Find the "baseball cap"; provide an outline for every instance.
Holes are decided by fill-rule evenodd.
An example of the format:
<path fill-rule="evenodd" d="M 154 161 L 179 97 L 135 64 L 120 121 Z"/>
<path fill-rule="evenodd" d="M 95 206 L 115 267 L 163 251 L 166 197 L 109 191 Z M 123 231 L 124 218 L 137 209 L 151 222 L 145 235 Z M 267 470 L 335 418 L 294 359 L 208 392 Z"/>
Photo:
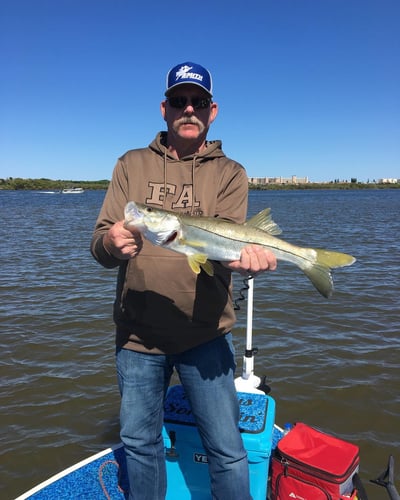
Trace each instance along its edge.
<path fill-rule="evenodd" d="M 193 84 L 198 86 L 205 90 L 212 98 L 212 78 L 210 73 L 207 69 L 200 65 L 192 62 L 184 62 L 173 67 L 168 73 L 166 79 L 166 90 L 165 95 L 168 96 L 171 90 L 179 85 L 186 84 Z"/>

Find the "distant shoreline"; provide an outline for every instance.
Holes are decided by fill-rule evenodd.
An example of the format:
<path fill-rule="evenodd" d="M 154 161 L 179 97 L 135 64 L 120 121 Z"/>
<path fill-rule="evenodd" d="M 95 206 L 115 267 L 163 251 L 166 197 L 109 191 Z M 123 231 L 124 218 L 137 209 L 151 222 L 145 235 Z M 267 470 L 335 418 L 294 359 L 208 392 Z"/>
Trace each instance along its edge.
<path fill-rule="evenodd" d="M 14 190 L 55 191 L 60 191 L 64 189 L 80 187 L 86 190 L 102 190 L 107 189 L 110 181 L 109 180 L 89 181 L 56 180 L 46 179 L 33 179 L 11 178 L 0 179 L 0 190 Z"/>
<path fill-rule="evenodd" d="M 320 190 L 349 190 L 372 189 L 396 189 L 400 188 L 400 183 L 393 184 L 391 183 L 360 183 L 362 182 L 353 183 L 349 182 L 341 183 L 332 182 L 328 183 L 316 183 L 308 182 L 310 183 L 298 184 L 275 184 L 255 185 L 249 184 L 249 189 L 252 190 Z"/>
<path fill-rule="evenodd" d="M 66 188 L 77 187 L 81 187 L 87 190 L 104 190 L 108 188 L 110 180 L 88 181 L 54 180 L 48 179 L 33 179 L 10 178 L 6 179 L 0 179 L 0 190 L 14 190 L 59 191 Z M 378 183 L 344 182 L 314 183 L 311 182 L 302 184 L 270 184 L 256 185 L 249 183 L 249 190 L 313 190 L 317 189 L 330 190 L 348 190 L 371 189 L 396 189 L 400 188 L 400 183 L 393 184 L 391 183 Z"/>

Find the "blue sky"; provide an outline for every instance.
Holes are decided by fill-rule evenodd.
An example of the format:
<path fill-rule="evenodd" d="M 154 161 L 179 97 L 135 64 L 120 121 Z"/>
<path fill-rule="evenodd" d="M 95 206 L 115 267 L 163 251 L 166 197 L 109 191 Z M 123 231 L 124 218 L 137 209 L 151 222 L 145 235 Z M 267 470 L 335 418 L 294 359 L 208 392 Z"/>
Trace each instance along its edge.
<path fill-rule="evenodd" d="M 1 0 L 0 8 L 0 178 L 11 177 L 81 180 L 109 179 L 117 158 L 127 150 L 148 145 L 158 131 L 165 128 L 159 110 L 165 87 L 165 75 L 172 65 L 191 60 L 208 67 L 214 76 L 214 99 L 220 105 L 220 112 L 209 133 L 209 139 L 222 139 L 224 153 L 244 165 L 249 176 L 308 176 L 312 182 L 356 178 L 362 181 L 383 178 L 400 178 L 400 2 L 396 0 L 206 0 L 199 2 L 176 0 L 163 1 L 109 0 Z"/>

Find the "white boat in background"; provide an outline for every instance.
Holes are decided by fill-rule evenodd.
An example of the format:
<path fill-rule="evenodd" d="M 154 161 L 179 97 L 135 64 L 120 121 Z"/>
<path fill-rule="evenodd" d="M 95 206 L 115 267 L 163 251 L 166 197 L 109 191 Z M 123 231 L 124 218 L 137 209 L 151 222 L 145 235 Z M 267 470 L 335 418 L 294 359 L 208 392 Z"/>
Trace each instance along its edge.
<path fill-rule="evenodd" d="M 84 193 L 84 189 L 80 187 L 74 187 L 70 188 L 66 188 L 62 190 L 62 194 L 79 194 Z"/>

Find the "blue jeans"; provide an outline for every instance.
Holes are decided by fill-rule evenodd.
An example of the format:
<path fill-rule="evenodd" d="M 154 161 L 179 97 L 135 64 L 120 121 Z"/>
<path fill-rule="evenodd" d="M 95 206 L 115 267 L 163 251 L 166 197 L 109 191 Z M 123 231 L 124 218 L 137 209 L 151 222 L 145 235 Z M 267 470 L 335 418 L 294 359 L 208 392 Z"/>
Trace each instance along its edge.
<path fill-rule="evenodd" d="M 238 428 L 239 408 L 234 381 L 235 362 L 231 333 L 177 355 L 161 355 L 145 354 L 123 349 L 117 350 L 117 368 L 119 385 L 122 397 L 120 414 L 121 438 L 125 448 L 130 486 L 130 500 L 164 500 L 166 493 L 166 472 L 163 440 L 162 435 L 164 398 L 175 366 L 196 419 L 203 445 L 207 454 L 211 482 L 212 498 L 220 500 L 250 500 L 247 454 Z"/>

